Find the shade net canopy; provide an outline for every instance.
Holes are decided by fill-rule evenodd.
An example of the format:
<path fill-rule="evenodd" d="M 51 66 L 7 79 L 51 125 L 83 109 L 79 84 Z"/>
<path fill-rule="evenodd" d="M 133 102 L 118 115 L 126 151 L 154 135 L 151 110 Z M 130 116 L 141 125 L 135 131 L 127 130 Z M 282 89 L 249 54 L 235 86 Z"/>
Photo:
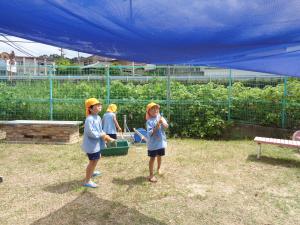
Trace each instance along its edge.
<path fill-rule="evenodd" d="M 0 32 L 47 44 L 93 54 L 140 62 L 160 64 L 189 64 L 241 69 L 294 76 L 300 76 L 300 0 L 294 0 L 189 0 L 153 0 L 149 1 L 143 0 L 33 0 L 23 1 L 19 0 L 11 0 L 7 1 L 0 1 L 1 16 L 0 25 Z"/>

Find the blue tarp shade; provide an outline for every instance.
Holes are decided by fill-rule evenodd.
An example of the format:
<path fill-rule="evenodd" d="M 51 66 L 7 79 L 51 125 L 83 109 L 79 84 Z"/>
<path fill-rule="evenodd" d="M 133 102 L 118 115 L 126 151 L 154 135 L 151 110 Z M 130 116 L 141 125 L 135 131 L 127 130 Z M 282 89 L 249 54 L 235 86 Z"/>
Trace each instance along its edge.
<path fill-rule="evenodd" d="M 284 75 L 300 76 L 300 0 L 294 0 L 202 0 L 110 0 L 47 0 L 32 0 L 22 1 L 10 0 L 8 1 L 0 1 L 1 17 L 0 24 L 0 32 L 44 43 L 84 52 L 122 59 L 159 64 L 184 64 L 205 65 L 267 72 Z"/>

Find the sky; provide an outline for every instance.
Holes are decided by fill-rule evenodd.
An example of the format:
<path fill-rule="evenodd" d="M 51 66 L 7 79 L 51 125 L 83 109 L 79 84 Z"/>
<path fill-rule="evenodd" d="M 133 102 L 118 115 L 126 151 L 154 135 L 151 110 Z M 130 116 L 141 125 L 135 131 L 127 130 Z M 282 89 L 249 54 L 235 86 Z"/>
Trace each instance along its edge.
<path fill-rule="evenodd" d="M 20 38 L 12 36 L 5 36 L 13 43 L 19 46 L 28 53 L 36 57 L 46 54 L 47 55 L 53 54 L 57 54 L 59 55 L 61 54 L 60 49 L 59 47 L 52 46 L 43 44 Z M 13 50 L 14 51 L 16 56 L 26 56 L 26 54 L 19 51 L 11 46 L 10 47 L 7 43 L 8 40 L 4 38 L 6 37 L 1 36 L 0 37 L 0 53 L 5 52 L 9 53 Z M 78 56 L 78 52 L 66 49 L 64 49 L 65 57 L 69 58 L 73 58 Z M 86 57 L 91 55 L 89 54 L 79 52 L 79 56 Z"/>

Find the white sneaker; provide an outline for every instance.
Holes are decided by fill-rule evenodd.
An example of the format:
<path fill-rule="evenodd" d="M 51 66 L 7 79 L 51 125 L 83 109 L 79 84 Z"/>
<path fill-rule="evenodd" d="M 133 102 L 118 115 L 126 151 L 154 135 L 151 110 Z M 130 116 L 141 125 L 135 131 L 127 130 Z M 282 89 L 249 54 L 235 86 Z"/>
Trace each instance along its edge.
<path fill-rule="evenodd" d="M 98 187 L 98 185 L 92 181 L 87 182 L 89 183 L 84 183 L 83 186 L 86 187 L 94 188 Z"/>

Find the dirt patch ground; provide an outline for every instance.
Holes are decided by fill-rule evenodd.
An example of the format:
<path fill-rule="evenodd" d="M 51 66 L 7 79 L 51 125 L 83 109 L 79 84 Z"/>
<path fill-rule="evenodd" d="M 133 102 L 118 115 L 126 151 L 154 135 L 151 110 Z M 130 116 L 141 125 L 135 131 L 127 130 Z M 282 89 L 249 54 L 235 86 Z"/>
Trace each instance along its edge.
<path fill-rule="evenodd" d="M 148 159 L 145 146 L 131 146 L 128 156 L 104 157 L 100 160 L 99 168 L 104 175 L 94 180 L 99 184 L 99 188 L 90 190 L 81 186 L 87 159 L 80 149 L 80 144 L 63 146 L 37 145 L 0 144 L 0 174 L 5 180 L 0 185 L 0 225 L 53 224 L 83 224 L 87 225 L 102 224 L 177 224 L 226 224 L 230 225 L 241 224 L 258 224 L 262 225 L 289 224 L 295 225 L 300 224 L 300 159 L 294 150 L 269 146 L 263 146 L 263 155 L 260 161 L 256 160 L 255 152 L 257 146 L 251 141 L 211 141 L 170 139 L 167 154 L 163 159 L 163 166 L 164 174 L 158 177 L 158 182 L 154 184 L 147 182 L 148 168 Z"/>

